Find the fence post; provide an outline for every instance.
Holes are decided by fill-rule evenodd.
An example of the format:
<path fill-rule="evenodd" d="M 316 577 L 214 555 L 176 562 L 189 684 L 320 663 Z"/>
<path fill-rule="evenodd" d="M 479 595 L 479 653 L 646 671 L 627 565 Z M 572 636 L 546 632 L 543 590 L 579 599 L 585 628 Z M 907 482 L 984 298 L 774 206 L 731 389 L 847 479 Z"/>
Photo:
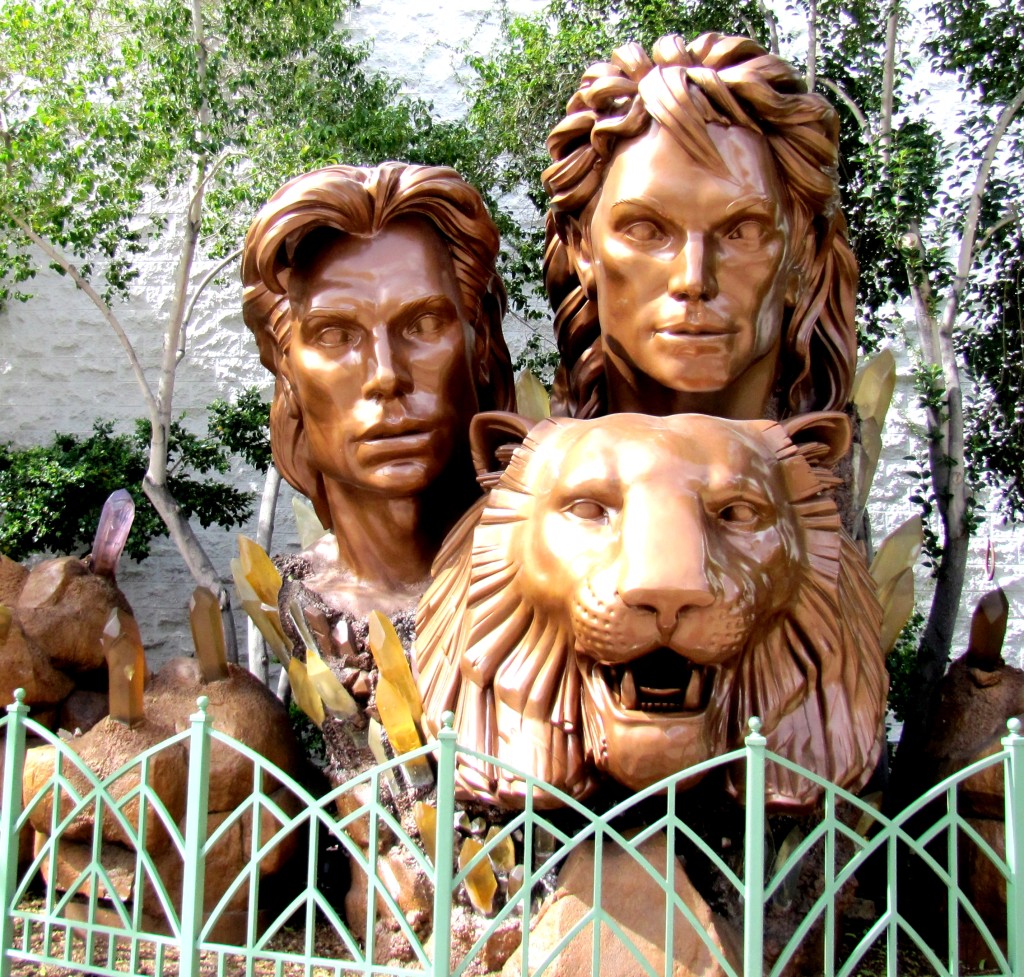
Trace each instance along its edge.
<path fill-rule="evenodd" d="M 760 734 L 761 722 L 757 716 L 749 720 L 750 734 L 745 738 L 746 766 L 744 864 L 744 947 L 743 970 L 744 977 L 760 977 L 763 973 L 764 887 L 764 862 L 766 738 Z"/>
<path fill-rule="evenodd" d="M 1024 976 L 1024 736 L 1020 736 L 1021 722 L 1018 718 L 1012 718 L 1006 723 L 1010 734 L 1001 741 L 1008 754 L 1008 759 L 1005 768 L 1005 809 L 1006 855 L 1010 876 L 1007 887 L 1007 910 L 1008 956 L 1012 973 L 1018 977 Z"/>
<path fill-rule="evenodd" d="M 0 948 L 0 977 L 10 977 L 12 963 L 7 954 L 13 943 L 14 923 L 10 910 L 18 879 L 18 859 L 20 847 L 17 823 L 22 811 L 22 786 L 26 736 L 24 720 L 30 709 L 24 704 L 25 692 L 20 688 L 14 692 L 15 702 L 6 707 L 9 717 L 6 727 L 2 789 L 0 805 L 0 874 L 0 891 L 3 901 L 0 911 L 0 934 L 2 941 Z"/>
<path fill-rule="evenodd" d="M 189 763 L 184 843 L 184 871 L 180 914 L 179 977 L 198 977 L 200 960 L 199 944 L 204 918 L 205 861 L 203 851 L 207 836 L 210 740 L 210 722 L 207 715 L 208 697 L 200 696 L 197 700 L 198 712 L 190 716 Z"/>
<path fill-rule="evenodd" d="M 455 716 L 451 711 L 442 715 L 442 727 L 438 733 L 439 751 L 437 785 L 437 825 L 434 852 L 435 884 L 433 911 L 433 944 L 434 948 L 433 977 L 450 977 L 452 888 L 454 853 L 455 772 L 456 748 L 456 734 L 453 728 Z"/>

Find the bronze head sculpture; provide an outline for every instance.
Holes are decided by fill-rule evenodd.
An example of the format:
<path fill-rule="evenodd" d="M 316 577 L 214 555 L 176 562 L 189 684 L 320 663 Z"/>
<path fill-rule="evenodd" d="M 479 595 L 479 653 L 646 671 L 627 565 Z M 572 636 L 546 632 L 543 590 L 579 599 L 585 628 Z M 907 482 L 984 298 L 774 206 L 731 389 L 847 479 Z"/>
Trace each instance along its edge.
<path fill-rule="evenodd" d="M 555 384 L 559 411 L 582 418 L 626 409 L 662 415 L 692 411 L 742 419 L 844 407 L 848 399 L 857 351 L 854 311 L 857 266 L 847 242 L 836 182 L 838 117 L 826 100 L 806 91 L 796 69 L 747 38 L 705 34 L 688 45 L 676 35 L 659 38 L 650 57 L 636 44 L 626 44 L 587 71 L 547 143 L 553 162 L 542 178 L 551 197 L 545 275 L 562 362 Z"/>
<path fill-rule="evenodd" d="M 443 536 L 479 494 L 470 461 L 468 435 L 469 420 L 478 409 L 509 408 L 515 402 L 510 361 L 501 330 L 506 294 L 495 269 L 499 235 L 479 195 L 450 168 L 388 163 L 372 168 L 337 165 L 302 175 L 285 184 L 263 208 L 248 231 L 243 261 L 244 319 L 257 338 L 262 362 L 277 377 L 270 419 L 275 462 L 288 482 L 311 500 L 322 523 L 337 535 L 337 564 L 362 590 L 402 591 L 423 581 Z"/>
<path fill-rule="evenodd" d="M 880 754 L 887 679 L 879 638 L 881 612 L 863 558 L 843 531 L 828 489 L 836 482 L 830 467 L 849 447 L 850 426 L 845 414 L 818 411 L 790 419 L 735 421 L 701 415 L 654 416 L 624 413 L 588 420 L 551 418 L 532 428 L 503 471 L 492 446 L 505 442 L 522 419 L 482 413 L 472 423 L 474 461 L 491 493 L 473 531 L 453 534 L 438 558 L 434 582 L 419 604 L 416 649 L 426 726 L 435 733 L 446 710 L 453 710 L 459 742 L 583 798 L 606 776 L 634 790 L 741 745 L 749 716 L 760 716 L 770 749 L 853 791 L 864 785 Z M 522 807 L 527 782 L 492 764 L 460 755 L 458 777 L 462 793 L 485 803 Z M 768 803 L 788 810 L 812 807 L 820 793 L 814 785 L 777 765 L 768 765 Z M 553 805 L 552 795 L 538 792 L 533 803 Z"/>

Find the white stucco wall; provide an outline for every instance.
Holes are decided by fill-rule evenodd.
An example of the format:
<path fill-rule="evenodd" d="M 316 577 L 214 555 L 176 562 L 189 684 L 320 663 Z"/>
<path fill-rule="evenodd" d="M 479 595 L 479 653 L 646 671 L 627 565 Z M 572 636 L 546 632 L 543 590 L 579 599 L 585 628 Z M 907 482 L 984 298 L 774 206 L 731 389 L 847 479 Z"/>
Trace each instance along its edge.
<path fill-rule="evenodd" d="M 126 431 L 131 420 L 143 414 L 142 400 L 126 358 L 114 336 L 89 303 L 65 278 L 46 272 L 33 283 L 38 297 L 26 304 L 15 304 L 0 316 L 0 438 L 28 446 L 50 438 L 54 431 L 87 432 L 96 417 L 121 419 Z M 484 51 L 494 38 L 493 6 L 481 0 L 451 0 L 443 5 L 393 0 L 365 0 L 351 18 L 356 36 L 375 41 L 374 64 L 404 78 L 405 91 L 431 99 L 437 112 L 450 119 L 461 111 L 456 80 L 468 49 Z M 269 393 L 270 382 L 240 317 L 240 287 L 232 284 L 210 290 L 197 308 L 187 357 L 178 369 L 175 407 L 201 428 L 205 404 L 248 384 L 262 384 Z M 153 543 L 153 555 L 140 566 L 126 560 L 118 579 L 136 611 L 154 666 L 168 656 L 192 653 L 186 611 L 193 584 L 173 546 L 165 539 Z M 923 450 L 912 431 L 915 416 L 907 356 L 899 355 L 902 378 L 885 438 L 886 452 L 876 481 L 871 510 L 877 540 L 913 512 L 903 456 Z M 1016 650 L 1024 625 L 1024 557 L 1021 533 L 991 520 L 974 544 L 957 651 L 964 645 L 970 606 L 990 586 L 983 576 L 984 548 L 989 532 L 999 560 L 996 581 L 1006 588 L 1011 600 L 1011 634 L 1006 647 Z M 161 325 L 169 305 L 173 256 L 162 246 L 145 259 L 138 298 L 120 311 L 143 363 L 154 372 L 160 351 Z M 228 561 L 236 552 L 233 534 L 196 529 L 224 578 L 229 579 Z M 287 488 L 282 494 L 274 549 L 280 551 L 295 544 Z M 257 492 L 263 487 L 255 472 L 238 470 L 239 485 Z M 539 0 L 517 0 L 515 11 L 539 9 Z M 524 338 L 511 329 L 510 345 L 517 350 Z M 245 625 L 240 615 L 238 633 L 244 647 Z M 927 590 L 927 573 L 921 573 L 922 589 Z M 194 280 L 198 282 L 206 268 L 197 268 Z M 253 535 L 253 523 L 241 530 Z"/>

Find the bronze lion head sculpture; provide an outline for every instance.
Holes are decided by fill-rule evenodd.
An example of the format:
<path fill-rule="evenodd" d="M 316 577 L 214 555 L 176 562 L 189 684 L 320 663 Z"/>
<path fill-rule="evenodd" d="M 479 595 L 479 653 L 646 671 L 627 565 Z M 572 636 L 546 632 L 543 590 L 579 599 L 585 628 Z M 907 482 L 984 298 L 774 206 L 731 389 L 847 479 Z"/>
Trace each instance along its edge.
<path fill-rule="evenodd" d="M 534 427 L 517 447 L 492 450 L 517 427 L 512 415 L 479 415 L 473 427 L 474 458 L 490 497 L 451 536 L 435 565 L 435 580 L 419 605 L 416 653 L 427 726 L 436 733 L 443 713 L 452 709 L 460 743 L 582 798 L 606 776 L 635 790 L 741 745 L 750 716 L 760 717 L 770 750 L 852 790 L 864 785 L 881 751 L 887 680 L 879 638 L 881 613 L 863 557 L 843 531 L 830 490 L 836 483 L 830 467 L 849 448 L 849 423 L 842 413 L 816 413 L 783 421 L 732 421 L 696 414 L 662 417 L 621 413 L 593 420 L 549 419 Z M 460 755 L 458 780 L 462 794 L 505 806 L 523 806 L 527 787 L 521 777 L 499 765 Z M 768 764 L 768 799 L 775 808 L 801 809 L 816 803 L 817 787 L 778 764 Z M 554 803 L 549 794 L 536 793 L 535 804 Z M 739 788 L 735 771 L 727 776 L 730 791 Z"/>

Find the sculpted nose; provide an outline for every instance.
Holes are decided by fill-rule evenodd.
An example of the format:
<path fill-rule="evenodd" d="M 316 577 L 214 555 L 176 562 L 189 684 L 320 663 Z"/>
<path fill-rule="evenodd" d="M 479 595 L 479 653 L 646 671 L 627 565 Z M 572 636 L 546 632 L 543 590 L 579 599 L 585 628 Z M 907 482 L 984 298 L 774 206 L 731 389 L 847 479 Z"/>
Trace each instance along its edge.
<path fill-rule="evenodd" d="M 366 364 L 366 379 L 363 385 L 362 394 L 365 399 L 387 399 L 392 398 L 403 392 L 408 383 L 401 363 L 394 350 L 389 336 L 382 330 L 374 333 L 370 355 Z"/>
<path fill-rule="evenodd" d="M 690 234 L 673 261 L 669 285 L 670 294 L 678 300 L 705 301 L 715 297 L 719 291 L 714 272 L 711 251 L 703 234 Z"/>
<path fill-rule="evenodd" d="M 623 563 L 618 585 L 619 598 L 629 607 L 653 613 L 662 633 L 673 629 L 680 615 L 688 609 L 708 606 L 714 603 L 715 593 L 712 579 L 708 572 L 708 561 L 699 517 L 685 520 L 682 532 L 673 532 L 672 538 L 666 538 L 664 513 L 645 513 L 640 522 L 647 524 L 649 531 L 644 533 L 638 526 L 631 532 L 628 523 L 623 526 Z"/>

